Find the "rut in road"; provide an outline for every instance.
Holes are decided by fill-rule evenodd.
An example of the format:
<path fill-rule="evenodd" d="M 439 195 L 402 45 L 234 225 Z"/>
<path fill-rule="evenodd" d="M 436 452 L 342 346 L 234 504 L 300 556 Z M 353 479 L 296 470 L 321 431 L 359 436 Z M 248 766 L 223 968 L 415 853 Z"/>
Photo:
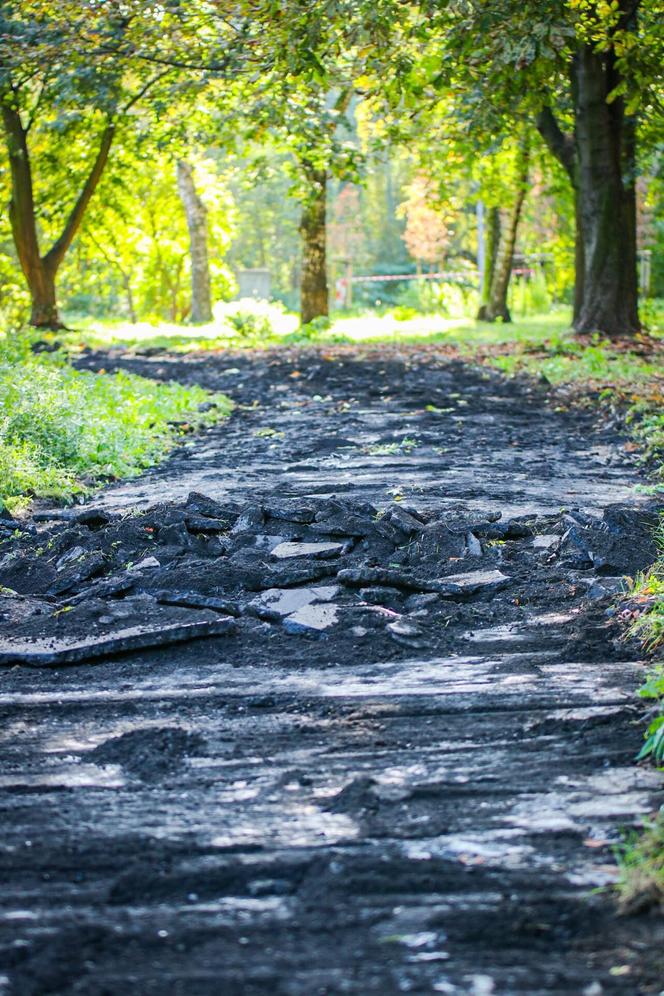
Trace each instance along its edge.
<path fill-rule="evenodd" d="M 169 461 L 134 481 L 113 486 L 75 513 L 42 510 L 31 530 L 0 545 L 2 689 L 0 993 L 150 994 L 513 993 L 647 993 L 661 989 L 661 925 L 646 915 L 618 918 L 611 896 L 596 891 L 616 879 L 612 847 L 659 800 L 660 777 L 634 762 L 643 722 L 633 694 L 643 668 L 615 628 L 610 606 L 624 576 L 648 565 L 655 510 L 633 491 L 639 479 L 619 432 L 595 413 L 557 406 L 542 389 L 424 351 L 337 349 L 235 356 L 86 355 L 88 367 L 124 368 L 225 390 L 239 405 L 229 422 L 187 442 Z"/>

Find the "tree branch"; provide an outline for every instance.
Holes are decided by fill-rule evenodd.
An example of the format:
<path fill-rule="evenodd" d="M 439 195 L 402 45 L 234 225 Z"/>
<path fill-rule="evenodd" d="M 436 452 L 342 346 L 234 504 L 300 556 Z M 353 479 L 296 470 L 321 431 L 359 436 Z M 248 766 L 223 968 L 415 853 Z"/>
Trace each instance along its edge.
<path fill-rule="evenodd" d="M 61 234 L 44 257 L 44 263 L 55 272 L 61 263 L 79 228 L 86 209 L 98 184 L 106 164 L 115 133 L 116 125 L 111 121 L 106 127 L 102 135 L 101 141 L 97 155 L 79 196 L 71 211 Z"/>
<path fill-rule="evenodd" d="M 573 137 L 562 131 L 550 107 L 546 106 L 538 114 L 536 120 L 537 129 L 550 151 L 565 169 L 573 184 L 575 183 L 576 156 Z"/>

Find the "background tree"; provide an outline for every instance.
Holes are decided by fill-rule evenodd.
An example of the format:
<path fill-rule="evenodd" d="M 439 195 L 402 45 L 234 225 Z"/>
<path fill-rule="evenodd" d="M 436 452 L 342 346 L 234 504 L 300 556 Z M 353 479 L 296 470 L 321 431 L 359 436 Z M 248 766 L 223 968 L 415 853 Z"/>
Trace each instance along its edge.
<path fill-rule="evenodd" d="M 189 234 L 190 252 L 191 296 L 190 319 L 193 323 L 204 323 L 212 320 L 212 307 L 208 250 L 208 233 L 207 210 L 203 201 L 196 188 L 193 167 L 186 159 L 177 159 L 177 180 L 179 193 L 185 212 Z"/>
<path fill-rule="evenodd" d="M 60 323 L 56 298 L 56 276 L 78 231 L 107 164 L 118 129 L 135 104 L 163 77 L 163 73 L 146 77 L 125 71 L 109 58 L 93 63 L 70 49 L 71 37 L 68 26 L 59 21 L 48 4 L 36 4 L 18 8 L 5 4 L 0 5 L 0 108 L 8 158 L 11 189 L 9 215 L 15 248 L 31 297 L 31 324 L 41 327 L 57 328 Z M 122 32 L 122 22 L 109 19 L 113 29 Z M 51 241 L 48 250 L 41 249 L 42 241 Z"/>

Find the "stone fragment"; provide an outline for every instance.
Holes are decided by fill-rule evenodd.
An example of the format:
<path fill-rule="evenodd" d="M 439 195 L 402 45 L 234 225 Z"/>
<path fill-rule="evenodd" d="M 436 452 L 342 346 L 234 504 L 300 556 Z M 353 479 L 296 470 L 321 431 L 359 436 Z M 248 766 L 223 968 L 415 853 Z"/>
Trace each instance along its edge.
<path fill-rule="evenodd" d="M 424 527 L 421 531 L 417 540 L 412 546 L 412 557 L 415 561 L 424 560 L 442 561 L 463 556 L 465 548 L 465 538 L 463 534 L 452 532 L 444 523 L 434 522 Z"/>
<path fill-rule="evenodd" d="M 204 609 L 208 609 L 232 616 L 240 616 L 240 610 L 236 602 L 220 597 L 203 595 L 193 591 L 170 591 L 158 590 L 149 593 L 161 604 Z"/>
<path fill-rule="evenodd" d="M 84 548 L 80 546 L 75 546 L 65 553 L 56 561 L 55 568 L 57 572 L 61 572 L 68 566 L 82 558 L 86 552 Z"/>
<path fill-rule="evenodd" d="M 394 569 L 366 568 L 345 569 L 338 572 L 337 579 L 343 585 L 360 588 L 366 584 L 384 584 L 421 592 L 435 592 L 444 597 L 450 597 L 470 595 L 480 591 L 496 591 L 510 583 L 510 578 L 498 571 L 479 571 L 453 575 L 439 579 L 423 579 Z"/>
<path fill-rule="evenodd" d="M 245 507 L 235 522 L 231 530 L 231 535 L 236 535 L 243 532 L 256 532 L 264 525 L 265 518 L 263 506 L 258 504 Z"/>
<path fill-rule="evenodd" d="M 496 569 L 488 571 L 477 571 L 461 574 L 457 574 L 441 579 L 441 584 L 452 584 L 459 587 L 462 594 L 474 594 L 480 591 L 487 593 L 501 590 L 511 583 L 511 578 Z"/>
<path fill-rule="evenodd" d="M 103 554 L 96 552 L 84 555 L 62 570 L 60 574 L 50 586 L 47 593 L 56 596 L 64 594 L 102 571 L 107 564 Z"/>
<path fill-rule="evenodd" d="M 159 543 L 163 545 L 189 548 L 191 541 L 190 535 L 184 522 L 180 522 L 167 525 L 159 529 L 158 535 Z"/>
<path fill-rule="evenodd" d="M 315 510 L 313 506 L 305 505 L 295 502 L 281 501 L 268 501 L 265 506 L 265 513 L 270 519 L 283 520 L 289 522 L 308 524 L 313 522 L 315 517 Z"/>
<path fill-rule="evenodd" d="M 149 555 L 136 563 L 131 565 L 127 570 L 127 574 L 139 574 L 144 570 L 158 568 L 162 566 L 156 557 Z"/>
<path fill-rule="evenodd" d="M 125 575 L 119 577 L 107 578 L 98 580 L 78 594 L 72 597 L 67 598 L 68 605 L 77 605 L 92 598 L 99 599 L 103 599 L 112 596 L 126 593 L 132 589 L 136 583 L 136 578 Z"/>
<path fill-rule="evenodd" d="M 465 537 L 466 549 L 466 555 L 473 557 L 481 557 L 483 553 L 482 545 L 477 537 L 473 532 L 468 532 Z"/>
<path fill-rule="evenodd" d="M 317 602 L 328 602 L 337 595 L 340 589 L 337 585 L 288 589 L 273 588 L 263 592 L 248 603 L 246 610 L 264 619 L 278 621 L 308 605 Z"/>
<path fill-rule="evenodd" d="M 429 593 L 410 595 L 405 602 L 405 609 L 409 612 L 414 612 L 430 608 L 437 604 L 440 596 L 436 593 L 431 592 Z"/>
<path fill-rule="evenodd" d="M 560 540 L 560 537 L 556 534 L 541 534 L 533 537 L 533 547 L 536 549 L 547 550 L 551 550 L 556 547 Z"/>
<path fill-rule="evenodd" d="M 399 589 L 392 587 L 376 586 L 360 589 L 359 595 L 362 599 L 370 604 L 383 605 L 390 607 L 396 602 L 400 602 L 404 594 Z"/>
<path fill-rule="evenodd" d="M 381 534 L 397 542 L 401 542 L 424 529 L 424 524 L 397 505 L 388 509 L 383 516 L 376 521 L 376 530 Z"/>
<path fill-rule="evenodd" d="M 185 525 L 188 530 L 193 533 L 215 534 L 224 533 L 228 530 L 228 523 L 222 519 L 216 518 L 210 518 L 206 516 L 198 514 L 188 514 L 185 519 Z"/>
<path fill-rule="evenodd" d="M 204 637 L 228 634 L 235 631 L 234 620 L 202 618 L 203 613 L 192 613 L 192 620 L 168 624 L 161 621 L 157 625 L 143 624 L 121 628 L 112 633 L 86 637 L 0 638 L 0 664 L 5 665 L 17 664 L 38 667 L 56 666 L 100 659 L 131 650 L 153 648 Z"/>
<path fill-rule="evenodd" d="M 279 544 L 271 551 L 271 555 L 279 560 L 303 557 L 311 557 L 315 558 L 326 559 L 337 556 L 343 552 L 344 548 L 343 544 L 330 542 L 285 542 Z"/>
<path fill-rule="evenodd" d="M 295 634 L 304 633 L 321 633 L 335 624 L 338 618 L 338 609 L 337 605 L 321 604 L 308 604 L 286 617 L 283 624 L 287 632 Z"/>

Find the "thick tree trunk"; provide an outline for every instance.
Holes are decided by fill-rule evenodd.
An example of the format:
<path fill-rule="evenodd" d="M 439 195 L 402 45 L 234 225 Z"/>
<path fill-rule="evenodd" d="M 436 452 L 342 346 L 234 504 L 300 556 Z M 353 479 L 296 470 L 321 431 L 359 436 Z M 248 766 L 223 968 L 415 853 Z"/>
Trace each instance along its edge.
<path fill-rule="evenodd" d="M 191 298 L 190 321 L 194 323 L 204 323 L 212 321 L 212 312 L 208 244 L 207 210 L 195 187 L 192 165 L 184 160 L 179 160 L 177 164 L 177 180 L 179 193 L 185 210 L 190 242 L 191 276 Z"/>
<path fill-rule="evenodd" d="M 575 217 L 576 221 L 575 262 L 574 329 L 580 333 L 600 332 L 613 337 L 633 334 L 639 330 L 636 236 L 635 146 L 635 121 L 625 114 L 623 97 L 607 100 L 620 82 L 612 51 L 599 53 L 589 46 L 581 46 L 572 62 L 571 85 L 575 125 L 573 136 L 563 133 L 550 109 L 545 107 L 538 116 L 537 126 L 549 149 L 565 168 L 575 193 Z M 631 28 L 635 7 L 623 0 L 624 26 Z"/>
<path fill-rule="evenodd" d="M 104 131 L 96 158 L 76 202 L 71 210 L 60 235 L 46 254 L 41 257 L 38 238 L 31 163 L 27 140 L 27 133 L 18 110 L 8 104 L 2 103 L 2 118 L 9 157 L 11 184 L 11 197 L 9 207 L 9 216 L 16 252 L 30 292 L 32 305 L 30 323 L 38 327 L 56 329 L 61 327 L 57 306 L 55 280 L 58 269 L 79 228 L 86 209 L 105 168 L 115 131 L 114 124 L 109 124 Z"/>
<path fill-rule="evenodd" d="M 498 238 L 492 270 L 488 301 L 480 311 L 481 320 L 492 322 L 497 321 L 512 322 L 507 300 L 517 234 L 523 206 L 527 191 L 529 164 L 529 148 L 527 139 L 523 139 L 520 144 L 517 165 L 517 186 L 514 199 L 510 207 L 501 211 L 497 230 Z"/>
<path fill-rule="evenodd" d="M 489 209 L 485 235 L 485 258 L 483 278 L 480 294 L 480 303 L 477 316 L 477 321 L 488 321 L 489 308 L 491 297 L 491 289 L 495 272 L 498 247 L 500 239 L 500 212 L 498 207 L 494 206 Z"/>
<path fill-rule="evenodd" d="M 56 295 L 55 274 L 46 266 L 42 264 L 40 268 L 32 271 L 29 280 L 29 287 L 31 299 L 31 305 L 30 324 L 36 328 L 53 329 L 63 328 L 59 316 Z"/>
<path fill-rule="evenodd" d="M 595 52 L 585 45 L 578 54 L 576 61 L 577 96 L 575 112 L 575 140 L 577 163 L 577 188 L 582 249 L 580 260 L 582 287 L 574 320 L 574 329 L 580 333 L 599 332 L 609 336 L 631 335 L 639 330 L 637 272 L 635 175 L 633 123 L 625 117 L 623 104 L 620 98 L 608 104 L 607 97 L 617 82 L 611 66 L 611 57 Z"/>
<path fill-rule="evenodd" d="M 326 200 L 327 178 L 325 171 L 319 170 L 308 170 L 307 175 L 310 182 L 309 196 L 303 207 L 300 228 L 302 243 L 302 267 L 300 289 L 300 307 L 301 321 L 303 325 L 318 317 L 329 316 L 329 297 L 327 275 L 326 244 Z"/>

